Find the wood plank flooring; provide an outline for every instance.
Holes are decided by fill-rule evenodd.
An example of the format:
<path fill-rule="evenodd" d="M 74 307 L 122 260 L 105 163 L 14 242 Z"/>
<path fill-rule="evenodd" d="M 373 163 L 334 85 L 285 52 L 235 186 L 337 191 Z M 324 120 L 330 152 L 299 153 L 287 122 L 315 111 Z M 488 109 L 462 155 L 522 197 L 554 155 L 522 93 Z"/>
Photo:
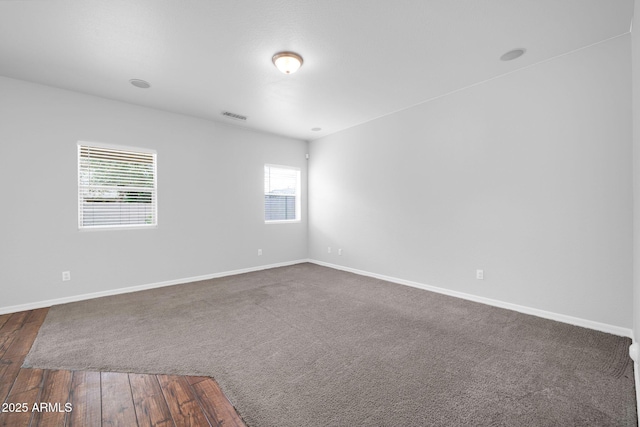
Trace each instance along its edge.
<path fill-rule="evenodd" d="M 213 378 L 170 375 L 155 375 L 128 373 L 74 371 L 20 368 L 49 310 L 45 308 L 36 310 L 0 315 L 0 427 L 71 426 L 87 427 L 98 426 L 143 426 L 166 427 L 196 426 L 245 427 L 244 423 Z"/>

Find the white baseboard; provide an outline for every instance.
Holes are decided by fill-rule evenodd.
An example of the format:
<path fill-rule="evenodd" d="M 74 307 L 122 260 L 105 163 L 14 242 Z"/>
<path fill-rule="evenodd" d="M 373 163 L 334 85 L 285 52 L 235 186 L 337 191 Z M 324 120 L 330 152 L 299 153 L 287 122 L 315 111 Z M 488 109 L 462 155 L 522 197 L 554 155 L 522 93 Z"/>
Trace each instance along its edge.
<path fill-rule="evenodd" d="M 587 328 L 620 336 L 632 338 L 633 334 L 631 329 L 561 314 L 515 304 L 447 289 L 429 285 L 370 272 L 311 259 L 307 261 L 315 264 L 383 280 L 451 296 L 485 304 L 515 311 L 557 321 Z"/>
<path fill-rule="evenodd" d="M 0 315 L 5 314 L 36 309 L 73 302 L 108 296 L 140 291 L 174 285 L 205 280 L 222 277 L 235 275 L 262 270 L 308 262 L 310 260 L 304 259 L 292 261 L 258 266 L 235 270 L 215 273 L 154 283 L 115 289 L 47 300 L 12 306 L 0 307 Z"/>
<path fill-rule="evenodd" d="M 442 288 L 402 279 L 311 259 L 298 260 L 215 273 L 148 284 L 115 289 L 60 298 L 12 306 L 0 307 L 0 314 L 4 314 L 35 309 L 90 299 L 133 292 L 198 281 L 246 273 L 308 262 L 332 268 L 408 286 L 498 307 L 557 321 L 630 338 L 633 336 L 631 329 L 602 323 L 515 304 Z"/>

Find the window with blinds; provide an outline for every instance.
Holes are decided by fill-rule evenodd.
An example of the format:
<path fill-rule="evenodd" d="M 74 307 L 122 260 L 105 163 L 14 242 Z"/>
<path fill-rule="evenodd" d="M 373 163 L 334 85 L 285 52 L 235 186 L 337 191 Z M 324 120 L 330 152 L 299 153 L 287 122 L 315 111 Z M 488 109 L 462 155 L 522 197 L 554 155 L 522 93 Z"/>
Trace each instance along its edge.
<path fill-rule="evenodd" d="M 152 151 L 113 147 L 78 144 L 79 229 L 107 228 L 150 227 L 157 225 L 156 153 Z"/>
<path fill-rule="evenodd" d="M 264 165 L 264 200 L 265 222 L 291 222 L 300 220 L 300 170 L 296 168 L 283 166 L 269 165 Z"/>

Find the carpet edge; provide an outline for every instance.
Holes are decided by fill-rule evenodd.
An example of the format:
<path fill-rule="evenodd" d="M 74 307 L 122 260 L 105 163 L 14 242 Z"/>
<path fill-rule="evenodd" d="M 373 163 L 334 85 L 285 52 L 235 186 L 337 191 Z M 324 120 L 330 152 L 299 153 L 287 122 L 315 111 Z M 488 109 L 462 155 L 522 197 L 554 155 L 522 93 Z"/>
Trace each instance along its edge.
<path fill-rule="evenodd" d="M 204 275 L 181 278 L 165 281 L 131 286 L 108 290 L 76 295 L 10 306 L 0 307 L 0 315 L 14 313 L 59 305 L 103 297 L 129 293 L 175 285 L 182 284 L 247 273 L 275 268 L 288 266 L 310 262 L 309 258 L 257 266 L 234 270 L 212 273 Z"/>
<path fill-rule="evenodd" d="M 314 264 L 360 275 L 370 277 L 441 294 L 518 312 L 546 319 L 607 333 L 618 336 L 629 338 L 633 338 L 633 331 L 632 329 L 562 314 L 494 299 L 484 297 L 444 288 L 408 280 L 357 269 L 313 259 L 309 259 L 308 262 Z"/>

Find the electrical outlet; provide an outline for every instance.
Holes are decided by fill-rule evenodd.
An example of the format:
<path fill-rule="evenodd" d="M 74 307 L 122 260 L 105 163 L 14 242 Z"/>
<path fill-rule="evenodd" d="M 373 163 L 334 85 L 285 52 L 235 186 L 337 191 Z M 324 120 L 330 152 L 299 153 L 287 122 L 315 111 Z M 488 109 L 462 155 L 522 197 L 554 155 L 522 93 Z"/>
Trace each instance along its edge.
<path fill-rule="evenodd" d="M 327 252 L 328 253 L 332 253 L 332 251 L 331 247 L 328 247 Z"/>
<path fill-rule="evenodd" d="M 343 252 L 343 249 L 341 248 L 339 249 L 338 250 L 338 255 L 339 255 L 341 256 Z"/>
<path fill-rule="evenodd" d="M 485 279 L 484 278 L 484 271 L 479 269 L 477 270 L 476 271 L 476 279 L 481 280 Z"/>
<path fill-rule="evenodd" d="M 70 271 L 63 271 L 62 274 L 62 281 L 70 281 L 71 279 L 70 275 Z"/>
<path fill-rule="evenodd" d="M 258 256 L 262 256 L 262 249 L 258 249 L 258 254 L 257 252 Z"/>

